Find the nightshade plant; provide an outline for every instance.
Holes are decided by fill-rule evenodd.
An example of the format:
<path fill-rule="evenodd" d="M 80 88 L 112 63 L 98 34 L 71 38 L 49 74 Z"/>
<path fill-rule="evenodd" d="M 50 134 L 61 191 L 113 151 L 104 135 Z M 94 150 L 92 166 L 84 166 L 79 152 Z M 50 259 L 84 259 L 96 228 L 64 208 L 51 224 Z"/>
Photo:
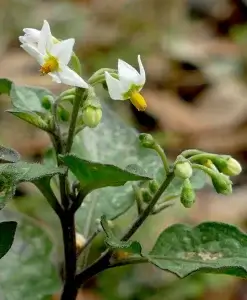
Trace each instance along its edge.
<path fill-rule="evenodd" d="M 59 219 L 63 237 L 63 265 L 60 272 L 49 260 L 52 248 L 46 233 L 20 215 L 13 214 L 6 208 L 1 211 L 1 218 L 6 220 L 0 224 L 0 259 L 9 252 L 0 262 L 1 270 L 0 278 L 1 286 L 0 292 L 7 299 L 45 299 L 55 292 L 60 290 L 62 300 L 74 300 L 80 287 L 92 277 L 107 269 L 129 264 L 150 263 L 161 269 L 171 272 L 182 278 L 194 272 L 224 273 L 243 277 L 247 277 L 247 236 L 234 226 L 227 224 L 212 222 L 202 223 L 195 227 L 179 224 L 173 225 L 163 231 L 150 251 L 143 251 L 140 242 L 134 240 L 133 236 L 147 219 L 172 206 L 178 198 L 184 207 L 190 208 L 196 200 L 195 190 L 203 186 L 202 174 L 208 175 L 216 192 L 225 195 L 232 193 L 232 183 L 229 177 L 237 175 L 241 172 L 241 165 L 229 155 L 220 155 L 193 149 L 183 151 L 174 162 L 169 162 L 163 150 L 150 134 L 138 134 L 132 129 L 123 124 L 116 115 L 103 104 L 95 89 L 96 85 L 104 85 L 113 100 L 130 100 L 138 110 L 145 110 L 147 105 L 140 92 L 146 80 L 145 70 L 138 55 L 139 71 L 120 59 L 117 70 L 107 68 L 98 70 L 86 81 L 82 78 L 80 61 L 73 51 L 74 39 L 59 40 L 52 36 L 48 22 L 44 21 L 42 30 L 24 28 L 24 36 L 20 36 L 21 47 L 39 62 L 41 75 L 50 75 L 53 81 L 71 86 L 57 97 L 46 89 L 26 86 L 16 86 L 11 80 L 0 79 L 0 93 L 10 95 L 13 107 L 8 112 L 46 132 L 50 136 L 52 147 L 42 164 L 23 162 L 16 150 L 0 146 L 0 164 L 1 210 L 13 196 L 17 185 L 22 182 L 32 182 L 43 194 Z M 95 261 L 88 263 L 88 257 L 90 246 L 98 234 L 105 234 L 105 250 Z M 136 211 L 136 217 L 127 228 L 122 228 L 122 235 L 114 230 L 114 220 L 133 207 Z M 29 269 L 22 274 L 23 265 L 31 262 L 36 264 L 34 272 Z M 8 260 L 13 261 L 12 269 L 8 270 Z M 25 287 L 24 282 L 31 282 L 31 286 Z"/>

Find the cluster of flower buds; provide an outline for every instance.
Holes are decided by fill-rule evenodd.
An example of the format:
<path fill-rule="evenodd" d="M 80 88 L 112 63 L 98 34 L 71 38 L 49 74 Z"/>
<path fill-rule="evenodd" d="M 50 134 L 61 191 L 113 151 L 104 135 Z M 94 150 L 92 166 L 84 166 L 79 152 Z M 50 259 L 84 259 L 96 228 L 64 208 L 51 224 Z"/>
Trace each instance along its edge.
<path fill-rule="evenodd" d="M 195 150 L 186 150 L 179 155 L 173 165 L 167 168 L 169 172 L 174 174 L 174 176 L 182 180 L 182 186 L 180 196 L 181 203 L 187 208 L 191 207 L 195 202 L 196 195 L 191 182 L 191 177 L 192 179 L 194 169 L 198 169 L 209 175 L 216 192 L 220 194 L 227 195 L 232 193 L 232 182 L 229 177 L 239 175 L 242 169 L 238 161 L 231 157 L 232 156 L 209 153 L 193 149 Z M 143 147 L 155 150 L 165 161 L 166 157 L 160 151 L 161 148 L 150 134 L 140 134 L 139 137 L 140 142 Z M 147 188 L 142 191 L 142 198 L 144 202 L 149 202 L 152 198 L 152 193 Z M 169 165 L 166 162 L 164 166 Z"/>
<path fill-rule="evenodd" d="M 197 153 L 193 150 L 191 151 L 192 155 L 189 155 L 189 151 L 187 149 L 186 154 L 187 157 L 180 155 L 174 165 L 174 174 L 178 177 L 184 180 L 182 188 L 181 195 L 180 199 L 182 204 L 186 207 L 190 207 L 194 204 L 195 200 L 195 193 L 191 184 L 190 179 L 193 174 L 193 169 L 198 169 L 210 176 L 212 184 L 216 192 L 220 194 L 227 195 L 232 193 L 232 182 L 229 177 L 239 175 L 242 169 L 238 161 L 231 157 L 230 156 L 213 154 L 204 152 Z"/>

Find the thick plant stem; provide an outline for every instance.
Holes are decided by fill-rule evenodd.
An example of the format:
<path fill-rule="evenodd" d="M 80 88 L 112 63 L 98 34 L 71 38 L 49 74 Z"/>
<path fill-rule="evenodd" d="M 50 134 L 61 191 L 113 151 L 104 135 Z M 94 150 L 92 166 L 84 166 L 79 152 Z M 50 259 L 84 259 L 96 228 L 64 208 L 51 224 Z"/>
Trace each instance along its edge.
<path fill-rule="evenodd" d="M 65 267 L 64 282 L 65 282 L 62 294 L 61 300 L 75 300 L 77 294 L 78 288 L 75 283 L 76 269 L 76 252 L 75 229 L 75 225 L 74 214 L 68 211 L 60 218 L 62 227 L 64 244 Z"/>
<path fill-rule="evenodd" d="M 62 229 L 63 236 L 64 252 L 64 286 L 61 298 L 61 300 L 75 300 L 77 295 L 78 289 L 75 282 L 77 261 L 76 253 L 75 220 L 75 212 L 70 211 L 70 206 L 69 189 L 67 185 L 67 174 L 59 176 L 60 182 L 60 188 L 61 202 L 63 210 L 59 215 L 60 220 Z M 64 147 L 59 128 L 57 118 L 57 108 L 54 104 L 54 122 L 56 133 L 54 143 L 57 155 L 57 162 L 59 166 L 61 163 L 59 159 L 58 154 L 69 153 L 71 149 L 73 141 L 75 130 L 77 117 L 82 99 L 84 89 L 76 88 L 76 94 L 71 119 L 66 146 Z"/>
<path fill-rule="evenodd" d="M 159 189 L 154 196 L 152 200 L 146 208 L 139 216 L 131 227 L 126 233 L 121 240 L 123 241 L 127 241 L 139 228 L 145 220 L 152 212 L 157 202 L 163 193 L 171 182 L 173 180 L 174 176 L 173 172 L 169 173 L 168 173 L 166 178 L 164 182 L 162 184 Z"/>

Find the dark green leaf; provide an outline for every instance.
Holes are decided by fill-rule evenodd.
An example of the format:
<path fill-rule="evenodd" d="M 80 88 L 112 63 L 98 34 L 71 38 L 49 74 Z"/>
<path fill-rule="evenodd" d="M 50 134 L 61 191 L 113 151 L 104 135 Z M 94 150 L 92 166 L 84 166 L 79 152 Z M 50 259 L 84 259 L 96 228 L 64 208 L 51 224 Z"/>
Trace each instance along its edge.
<path fill-rule="evenodd" d="M 109 227 L 108 222 L 105 216 L 102 216 L 101 219 L 101 223 L 102 227 L 105 232 L 107 236 L 107 237 L 105 240 L 105 242 L 109 248 L 116 249 L 120 249 L 126 251 L 124 252 L 129 252 L 135 254 L 141 255 L 142 249 L 142 248 L 139 242 L 135 241 L 122 241 L 114 235 L 114 234 L 111 228 Z"/>
<path fill-rule="evenodd" d="M 11 247 L 13 243 L 16 229 L 17 225 L 17 223 L 13 221 L 8 221 L 10 222 L 4 222 L 0 223 L 0 259 L 8 252 Z"/>
<path fill-rule="evenodd" d="M 129 167 L 129 169 L 122 169 L 116 166 L 108 164 L 103 164 L 82 159 L 74 155 L 60 156 L 62 160 L 69 168 L 81 183 L 82 188 L 89 192 L 95 189 L 101 188 L 109 186 L 117 186 L 124 185 L 126 182 L 131 181 L 149 180 L 151 178 L 147 176 L 145 172 L 136 166 Z"/>
<path fill-rule="evenodd" d="M 13 109 L 11 110 L 7 110 L 7 112 L 8 112 L 29 123 L 43 130 L 48 131 L 49 131 L 49 127 L 47 123 L 44 119 L 45 115 L 43 118 L 38 114 L 34 112 L 17 109 Z"/>
<path fill-rule="evenodd" d="M 19 153 L 16 151 L 12 149 L 8 148 L 5 147 L 0 145 L 0 163 L 13 163 L 19 161 L 20 157 Z"/>
<path fill-rule="evenodd" d="M 247 235 L 234 226 L 228 224 L 212 222 L 205 222 L 193 228 L 189 226 L 181 224 L 177 224 L 170 227 L 161 233 L 154 247 L 147 257 L 151 263 L 162 269 L 167 270 L 181 277 L 184 277 L 192 273 L 200 271 L 214 273 L 230 274 L 247 278 Z"/>
<path fill-rule="evenodd" d="M 4 210 L 0 212 L 0 220 L 12 220 L 17 221 L 18 225 L 13 245 L 8 253 L 0 261 L 0 268 L 3 272 L 0 272 L 0 298 L 6 300 L 18 300 L 22 299 L 29 300 L 42 300 L 47 295 L 55 294 L 61 287 L 61 282 L 58 275 L 58 268 L 54 267 L 55 256 L 53 256 L 53 262 L 51 261 L 52 257 L 51 256 L 53 247 L 51 242 L 46 233 L 45 233 L 31 221 L 18 214 Z"/>

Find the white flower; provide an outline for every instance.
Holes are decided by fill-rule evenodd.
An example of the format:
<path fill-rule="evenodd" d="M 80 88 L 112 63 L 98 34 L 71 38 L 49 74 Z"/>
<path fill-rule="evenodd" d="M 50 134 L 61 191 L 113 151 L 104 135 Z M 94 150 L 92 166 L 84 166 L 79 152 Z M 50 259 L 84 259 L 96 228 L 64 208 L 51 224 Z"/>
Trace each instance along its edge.
<path fill-rule="evenodd" d="M 139 93 L 143 87 L 145 83 L 146 79 L 145 71 L 143 65 L 141 61 L 140 55 L 138 55 L 139 72 L 134 68 L 130 65 L 122 60 L 118 59 L 118 75 L 119 79 L 117 79 L 112 76 L 107 72 L 105 72 L 105 76 L 108 89 L 110 96 L 113 100 L 125 100 L 129 99 L 136 108 L 141 111 L 145 110 L 147 106 L 146 102 L 142 95 Z"/>
<path fill-rule="evenodd" d="M 88 88 L 88 84 L 75 72 L 67 66 L 71 58 L 73 52 L 73 48 L 75 40 L 71 38 L 60 42 L 55 43 L 51 34 L 50 27 L 47 21 L 45 21 L 39 35 L 37 44 L 35 44 L 35 40 L 37 36 L 37 32 L 34 30 L 29 31 L 29 35 L 25 36 L 21 39 L 23 43 L 21 46 L 24 50 L 37 60 L 41 67 L 40 71 L 42 75 L 48 74 L 52 77 L 55 82 L 84 88 Z"/>

